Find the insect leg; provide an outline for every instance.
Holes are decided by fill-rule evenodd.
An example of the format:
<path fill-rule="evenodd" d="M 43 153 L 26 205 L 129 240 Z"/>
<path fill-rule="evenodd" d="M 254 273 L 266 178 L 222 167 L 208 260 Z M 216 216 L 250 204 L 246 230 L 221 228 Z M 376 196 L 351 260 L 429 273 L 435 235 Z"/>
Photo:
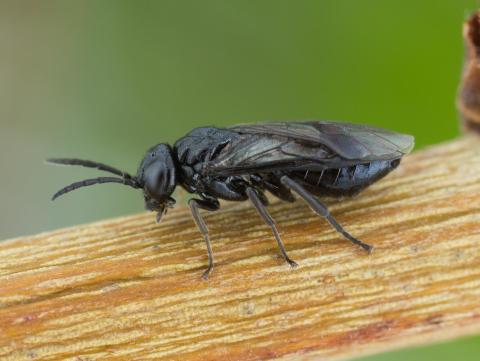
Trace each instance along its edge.
<path fill-rule="evenodd" d="M 250 187 L 246 189 L 246 193 L 254 206 L 260 215 L 263 219 L 271 228 L 278 245 L 282 254 L 282 255 L 292 268 L 296 267 L 299 265 L 289 257 L 286 250 L 282 240 L 281 239 L 273 219 L 268 212 L 264 204 L 254 188 Z"/>
<path fill-rule="evenodd" d="M 373 251 L 373 246 L 372 246 L 361 241 L 354 237 L 343 228 L 330 213 L 328 209 L 321 201 L 316 198 L 305 189 L 299 184 L 287 176 L 282 176 L 280 180 L 282 184 L 289 188 L 296 193 L 307 202 L 312 209 L 319 215 L 325 218 L 336 230 L 353 243 L 361 247 L 370 253 Z"/>
<path fill-rule="evenodd" d="M 199 209 L 203 209 L 211 211 L 219 210 L 219 202 L 214 199 L 210 200 L 190 199 L 189 204 L 194 220 L 198 228 L 202 234 L 205 240 L 208 256 L 208 266 L 206 270 L 201 277 L 204 279 L 208 279 L 208 277 L 213 268 L 213 254 L 210 241 L 208 229 L 204 220 L 199 211 Z"/>

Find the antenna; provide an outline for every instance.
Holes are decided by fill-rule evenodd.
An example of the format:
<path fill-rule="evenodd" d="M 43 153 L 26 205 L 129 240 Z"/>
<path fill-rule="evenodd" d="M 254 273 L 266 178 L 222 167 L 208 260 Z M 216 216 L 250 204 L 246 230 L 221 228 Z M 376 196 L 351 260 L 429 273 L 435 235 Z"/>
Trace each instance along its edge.
<path fill-rule="evenodd" d="M 133 178 L 131 175 L 118 169 L 101 163 L 88 160 L 77 159 L 73 158 L 52 158 L 45 161 L 52 164 L 63 165 L 77 165 L 86 167 L 93 168 L 108 172 L 124 177 L 129 178 Z"/>
<path fill-rule="evenodd" d="M 113 167 L 100 163 L 92 161 L 70 158 L 53 158 L 46 161 L 49 163 L 63 165 L 76 165 L 93 168 L 112 173 L 121 177 L 122 178 L 114 177 L 101 177 L 83 180 L 81 181 L 75 182 L 61 189 L 54 194 L 52 198 L 52 201 L 65 194 L 80 188 L 97 184 L 112 183 L 117 183 L 126 185 L 136 189 L 142 188 L 142 185 L 138 182 L 137 178 L 127 173 Z"/>
<path fill-rule="evenodd" d="M 88 179 L 73 183 L 61 189 L 54 194 L 52 198 L 52 201 L 60 196 L 80 188 L 97 184 L 110 183 L 117 183 L 127 185 L 131 187 L 137 189 L 141 187 L 134 181 L 129 179 L 125 179 L 113 177 L 100 177 L 98 178 Z"/>

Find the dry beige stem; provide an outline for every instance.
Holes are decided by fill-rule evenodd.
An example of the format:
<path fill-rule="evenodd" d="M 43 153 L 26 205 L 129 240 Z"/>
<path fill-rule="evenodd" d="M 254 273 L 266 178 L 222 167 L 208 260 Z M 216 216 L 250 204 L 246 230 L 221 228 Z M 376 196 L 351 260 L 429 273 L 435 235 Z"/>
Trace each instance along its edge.
<path fill-rule="evenodd" d="M 329 203 L 333 214 L 353 234 L 377 247 L 371 256 L 344 239 L 302 203 L 290 204 L 275 202 L 270 211 L 278 223 L 291 257 L 299 262 L 300 268 L 292 270 L 279 258 L 275 242 L 269 229 L 247 203 L 229 204 L 220 212 L 207 215 L 216 257 L 216 266 L 209 281 L 199 279 L 207 263 L 204 244 L 187 210 L 180 208 L 168 214 L 161 225 L 155 225 L 153 214 L 143 214 L 16 239 L 0 243 L 0 360 L 250 360 L 269 359 L 292 360 L 333 360 L 459 336 L 480 331 L 480 140 L 464 138 L 419 152 L 407 158 L 396 171 L 354 199 Z"/>

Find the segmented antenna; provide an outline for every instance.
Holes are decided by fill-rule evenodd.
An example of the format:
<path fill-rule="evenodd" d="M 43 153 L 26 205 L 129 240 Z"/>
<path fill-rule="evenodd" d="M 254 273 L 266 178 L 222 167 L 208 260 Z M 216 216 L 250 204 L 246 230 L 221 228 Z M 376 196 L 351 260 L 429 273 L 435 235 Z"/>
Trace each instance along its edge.
<path fill-rule="evenodd" d="M 73 158 L 53 158 L 45 160 L 49 163 L 61 165 L 77 165 L 97 169 L 115 174 L 125 178 L 133 178 L 131 175 L 118 169 L 105 164 L 88 160 L 77 159 Z"/>
<path fill-rule="evenodd" d="M 133 188 L 137 189 L 142 187 L 138 180 L 133 176 L 116 168 L 97 162 L 86 160 L 71 158 L 54 158 L 46 160 L 49 163 L 63 165 L 77 165 L 90 168 L 93 168 L 112 173 L 121 177 L 122 178 L 112 177 L 101 177 L 83 180 L 78 182 L 73 183 L 61 189 L 54 194 L 52 198 L 52 201 L 60 196 L 82 187 L 91 186 L 91 185 L 107 183 L 117 183 L 127 185 Z"/>
<path fill-rule="evenodd" d="M 97 184 L 110 183 L 117 183 L 127 185 L 137 189 L 137 188 L 141 188 L 140 187 L 135 180 L 127 178 L 105 177 L 100 177 L 98 178 L 88 179 L 73 183 L 61 189 L 54 194 L 52 198 L 52 201 L 60 196 L 80 188 Z"/>

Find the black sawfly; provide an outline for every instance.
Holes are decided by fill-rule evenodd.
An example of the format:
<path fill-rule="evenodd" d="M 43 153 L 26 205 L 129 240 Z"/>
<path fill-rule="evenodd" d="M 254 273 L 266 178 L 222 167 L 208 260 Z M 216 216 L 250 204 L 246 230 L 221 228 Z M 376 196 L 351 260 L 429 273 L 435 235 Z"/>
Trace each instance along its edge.
<path fill-rule="evenodd" d="M 189 204 L 194 220 L 205 240 L 208 256 L 208 266 L 202 277 L 207 279 L 213 267 L 213 256 L 208 229 L 199 210 L 216 211 L 220 208 L 219 199 L 231 201 L 250 201 L 263 219 L 271 228 L 283 258 L 293 267 L 298 266 L 288 255 L 274 221 L 267 210 L 268 201 L 265 192 L 269 192 L 283 201 L 294 202 L 294 193 L 304 200 L 319 215 L 325 218 L 336 230 L 353 243 L 371 253 L 373 247 L 355 238 L 338 223 L 318 197 L 323 196 L 341 197 L 354 195 L 395 169 L 404 155 L 410 152 L 415 142 L 412 136 L 363 125 L 329 121 L 307 121 L 303 122 L 278 122 L 236 126 L 229 128 L 205 127 L 195 128 L 173 145 L 162 143 L 154 146 L 147 151 L 135 176 L 104 164 L 86 160 L 60 158 L 47 160 L 51 163 L 89 167 L 112 173 L 116 176 L 88 179 L 68 185 L 55 193 L 52 199 L 82 187 L 103 183 L 119 183 L 138 189 L 142 189 L 147 210 L 157 212 L 157 222 L 168 209 L 176 202 L 171 196 L 177 185 L 198 196 L 189 200 Z"/>

